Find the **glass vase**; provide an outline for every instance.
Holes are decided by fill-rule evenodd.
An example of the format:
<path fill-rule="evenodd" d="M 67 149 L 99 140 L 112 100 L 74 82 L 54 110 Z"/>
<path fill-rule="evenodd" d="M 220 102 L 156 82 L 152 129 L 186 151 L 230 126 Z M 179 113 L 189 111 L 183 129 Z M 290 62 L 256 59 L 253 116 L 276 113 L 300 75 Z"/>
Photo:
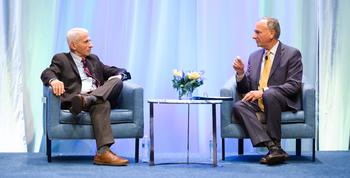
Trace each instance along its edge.
<path fill-rule="evenodd" d="M 179 90 L 179 92 L 178 99 L 181 100 L 191 100 L 192 99 L 192 95 L 193 91 L 185 91 Z"/>

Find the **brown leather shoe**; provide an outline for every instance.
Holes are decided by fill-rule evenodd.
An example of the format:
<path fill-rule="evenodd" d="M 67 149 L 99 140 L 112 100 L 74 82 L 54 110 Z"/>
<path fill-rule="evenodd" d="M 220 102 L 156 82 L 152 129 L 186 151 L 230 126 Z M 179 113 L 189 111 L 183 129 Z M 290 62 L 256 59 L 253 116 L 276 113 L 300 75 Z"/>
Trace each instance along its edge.
<path fill-rule="evenodd" d="M 91 105 L 97 101 L 96 97 L 92 95 L 84 95 L 78 94 L 74 96 L 71 101 L 72 107 L 71 105 L 70 109 L 69 109 L 72 114 L 76 116 L 77 115 L 82 111 L 88 111 Z"/>
<path fill-rule="evenodd" d="M 111 151 L 110 150 L 106 150 L 104 153 L 100 154 L 96 153 L 95 157 L 94 158 L 94 164 L 101 165 L 121 166 L 126 166 L 129 162 L 128 160 L 118 156 Z"/>

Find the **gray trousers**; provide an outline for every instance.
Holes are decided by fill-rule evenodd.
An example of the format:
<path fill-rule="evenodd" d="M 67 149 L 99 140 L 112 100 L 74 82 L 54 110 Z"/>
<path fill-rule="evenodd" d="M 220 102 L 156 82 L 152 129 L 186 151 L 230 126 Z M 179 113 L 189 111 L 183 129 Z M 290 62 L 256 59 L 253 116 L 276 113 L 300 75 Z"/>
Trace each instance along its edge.
<path fill-rule="evenodd" d="M 241 100 L 236 102 L 233 106 L 232 111 L 236 119 L 238 119 L 250 137 L 252 142 L 253 146 L 265 146 L 264 142 L 271 141 L 276 141 L 280 142 L 281 138 L 281 115 L 282 111 L 291 110 L 287 105 L 286 101 L 286 97 L 276 90 L 272 89 L 269 89 L 264 92 L 263 96 L 263 100 L 265 112 L 264 112 L 266 120 L 266 129 L 264 129 L 263 124 L 259 121 L 257 117 L 256 112 L 261 112 L 259 107 L 257 101 L 251 102 L 243 101 Z"/>
<path fill-rule="evenodd" d="M 91 106 L 89 111 L 93 127 L 97 148 L 99 148 L 102 146 L 111 146 L 114 142 L 110 121 L 110 116 L 111 108 L 117 107 L 117 99 L 123 87 L 123 82 L 119 78 L 115 78 L 105 82 L 104 84 L 93 91 L 90 94 L 95 96 L 99 98 L 99 102 Z"/>

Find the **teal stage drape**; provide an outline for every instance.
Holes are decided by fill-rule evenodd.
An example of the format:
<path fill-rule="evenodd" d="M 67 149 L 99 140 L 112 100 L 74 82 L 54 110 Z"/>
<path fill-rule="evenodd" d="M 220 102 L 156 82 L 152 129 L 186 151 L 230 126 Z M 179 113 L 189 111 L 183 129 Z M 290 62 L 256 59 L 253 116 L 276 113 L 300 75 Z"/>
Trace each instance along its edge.
<path fill-rule="evenodd" d="M 241 56 L 245 62 L 252 51 L 258 49 L 252 37 L 255 21 L 264 16 L 273 16 L 281 21 L 281 42 L 299 48 L 303 56 L 304 72 L 304 82 L 312 83 L 317 89 L 317 99 L 319 127 L 318 147 L 322 150 L 348 150 L 350 125 L 349 120 L 350 114 L 347 102 L 350 98 L 348 93 L 349 83 L 345 78 L 350 74 L 346 67 L 350 66 L 348 61 L 350 42 L 346 31 L 350 26 L 347 20 L 350 5 L 347 0 L 252 0 L 246 1 L 234 0 L 65 0 L 0 0 L 0 100 L 0 152 L 36 152 L 41 150 L 43 134 L 42 117 L 42 84 L 40 80 L 41 71 L 49 65 L 52 57 L 56 53 L 68 51 L 65 37 L 67 30 L 73 27 L 83 27 L 88 29 L 94 46 L 93 51 L 106 64 L 127 68 L 132 74 L 132 81 L 143 86 L 145 101 L 145 135 L 148 135 L 149 109 L 146 100 L 153 98 L 177 98 L 177 92 L 171 87 L 172 69 L 195 70 L 204 70 L 205 83 L 195 91 L 194 95 L 202 95 L 206 93 L 211 96 L 217 96 L 221 87 L 229 77 L 233 75 L 232 62 L 235 56 Z M 157 152 L 184 152 L 186 148 L 186 106 L 158 106 L 156 110 L 156 141 Z M 206 106 L 192 107 L 190 124 L 191 132 L 191 152 L 209 152 L 208 142 L 211 137 L 211 111 Z M 53 144 L 54 152 L 89 154 L 95 151 L 94 141 L 58 141 Z M 117 140 L 116 152 L 124 154 L 132 154 L 134 141 L 130 140 Z M 294 141 L 286 140 L 282 143 L 287 149 L 294 150 Z M 228 151 L 236 151 L 236 141 L 228 142 Z M 251 151 L 259 151 L 252 148 L 248 140 L 245 147 Z M 304 149 L 311 150 L 310 143 L 307 139 Z"/>

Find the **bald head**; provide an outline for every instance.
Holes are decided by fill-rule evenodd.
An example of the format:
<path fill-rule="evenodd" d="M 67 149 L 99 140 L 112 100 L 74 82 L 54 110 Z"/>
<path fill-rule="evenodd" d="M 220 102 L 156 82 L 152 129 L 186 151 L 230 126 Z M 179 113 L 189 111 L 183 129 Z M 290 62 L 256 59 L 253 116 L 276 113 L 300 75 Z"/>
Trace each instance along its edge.
<path fill-rule="evenodd" d="M 89 55 L 90 55 L 91 49 L 93 46 L 92 44 L 87 30 L 83 28 L 71 28 L 67 33 L 67 41 L 70 51 L 74 53 L 83 58 Z"/>
<path fill-rule="evenodd" d="M 70 49 L 72 52 L 72 42 L 77 42 L 81 39 L 84 34 L 88 34 L 88 30 L 83 28 L 74 28 L 70 29 L 67 33 L 67 42 Z"/>

